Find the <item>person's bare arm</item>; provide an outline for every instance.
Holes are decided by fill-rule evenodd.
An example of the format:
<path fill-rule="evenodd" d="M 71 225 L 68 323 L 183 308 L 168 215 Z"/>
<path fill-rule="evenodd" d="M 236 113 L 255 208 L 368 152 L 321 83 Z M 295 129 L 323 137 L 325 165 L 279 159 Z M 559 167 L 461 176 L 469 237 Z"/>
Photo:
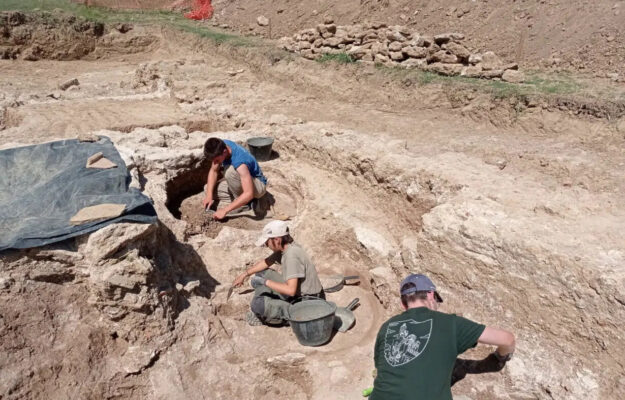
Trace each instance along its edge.
<path fill-rule="evenodd" d="M 220 163 L 213 162 L 207 176 L 207 183 L 206 188 L 205 197 L 203 201 L 203 207 L 206 208 L 211 206 L 214 201 L 213 196 L 214 190 L 216 185 Z"/>
<path fill-rule="evenodd" d="M 253 198 L 253 183 L 251 175 L 246 165 L 242 163 L 236 170 L 240 175 L 243 192 L 231 203 L 227 206 L 223 208 L 218 210 L 218 212 L 214 214 L 214 219 L 221 219 L 226 216 L 229 212 L 245 205 L 250 202 Z"/>
<path fill-rule="evenodd" d="M 292 278 L 288 279 L 286 283 L 276 282 L 277 281 L 268 280 L 265 282 L 265 286 L 281 294 L 288 296 L 293 296 L 297 293 L 298 278 Z"/>
<path fill-rule="evenodd" d="M 247 269 L 236 277 L 232 285 L 236 287 L 240 286 L 248 276 L 254 275 L 254 274 L 262 271 L 268 268 L 274 264 L 274 260 L 272 256 L 265 259 L 261 260 L 256 263 L 251 267 Z"/>
<path fill-rule="evenodd" d="M 505 356 L 514 352 L 515 348 L 515 337 L 511 332 L 501 329 L 490 327 L 486 327 L 481 335 L 478 339 L 479 343 L 497 346 L 496 352 L 501 356 Z"/>

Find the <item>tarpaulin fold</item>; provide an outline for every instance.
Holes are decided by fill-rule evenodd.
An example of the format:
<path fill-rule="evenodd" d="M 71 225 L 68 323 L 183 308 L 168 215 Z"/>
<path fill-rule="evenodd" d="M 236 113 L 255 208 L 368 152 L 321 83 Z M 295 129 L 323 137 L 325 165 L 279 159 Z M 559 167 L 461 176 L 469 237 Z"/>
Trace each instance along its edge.
<path fill-rule="evenodd" d="M 73 139 L 8 149 L 0 151 L 0 250 L 27 248 L 42 246 L 94 231 L 115 222 L 154 223 L 157 218 L 151 200 L 137 189 L 129 187 L 131 179 L 125 164 L 109 138 L 101 137 L 97 142 L 83 142 Z M 82 208 L 103 203 L 125 204 L 125 209 L 122 215 L 113 219 L 88 222 L 80 225 L 72 225 L 69 220 Z M 101 151 L 105 157 L 118 166 L 110 169 L 86 168 L 87 158 Z"/>

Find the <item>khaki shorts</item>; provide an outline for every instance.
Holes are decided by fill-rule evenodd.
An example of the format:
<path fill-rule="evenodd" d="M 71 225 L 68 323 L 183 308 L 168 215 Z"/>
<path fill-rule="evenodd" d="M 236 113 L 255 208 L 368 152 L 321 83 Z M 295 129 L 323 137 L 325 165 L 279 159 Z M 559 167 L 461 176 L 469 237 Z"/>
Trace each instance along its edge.
<path fill-rule="evenodd" d="M 240 175 L 232 165 L 225 170 L 224 179 L 217 184 L 218 188 L 221 183 L 225 180 L 227 185 L 227 188 L 235 198 L 241 195 L 243 192 L 242 184 Z M 266 192 L 266 186 L 261 180 L 257 178 L 252 178 L 253 186 L 253 192 L 254 198 L 259 198 L 263 196 Z"/>
<path fill-rule="evenodd" d="M 229 204 L 236 198 L 240 196 L 243 192 L 242 184 L 240 175 L 233 166 L 230 166 L 225 170 L 224 177 L 217 182 L 213 198 L 219 203 L 219 209 Z M 252 178 L 253 188 L 253 195 L 256 199 L 260 198 L 266 194 L 266 185 L 259 178 Z M 206 191 L 206 184 L 204 187 L 204 191 Z"/>

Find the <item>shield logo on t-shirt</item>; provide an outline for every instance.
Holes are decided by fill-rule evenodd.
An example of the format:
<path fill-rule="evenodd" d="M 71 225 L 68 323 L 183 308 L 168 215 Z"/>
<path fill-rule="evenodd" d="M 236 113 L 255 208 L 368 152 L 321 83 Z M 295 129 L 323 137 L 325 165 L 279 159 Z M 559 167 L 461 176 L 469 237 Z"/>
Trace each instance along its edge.
<path fill-rule="evenodd" d="M 391 322 L 387 327 L 384 346 L 384 355 L 388 364 L 394 367 L 400 366 L 408 363 L 414 360 L 425 350 L 430 338 L 432 327 L 432 319 L 420 322 L 410 319 L 407 320 Z"/>

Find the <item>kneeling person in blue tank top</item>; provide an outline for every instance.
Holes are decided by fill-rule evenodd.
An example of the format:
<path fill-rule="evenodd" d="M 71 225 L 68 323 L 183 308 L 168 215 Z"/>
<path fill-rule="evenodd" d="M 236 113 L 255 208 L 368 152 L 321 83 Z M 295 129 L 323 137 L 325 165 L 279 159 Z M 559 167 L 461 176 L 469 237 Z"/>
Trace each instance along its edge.
<path fill-rule="evenodd" d="M 216 209 L 212 217 L 217 220 L 222 220 L 229 214 L 237 213 L 249 210 L 248 205 L 252 205 L 255 215 L 259 217 L 264 217 L 269 206 L 268 201 L 269 197 L 266 189 L 267 181 L 256 159 L 245 149 L 232 141 L 215 138 L 209 138 L 204 145 L 204 157 L 212 162 L 208 175 L 203 204 L 204 209 Z M 223 166 L 223 178 L 219 179 L 220 170 Z"/>

